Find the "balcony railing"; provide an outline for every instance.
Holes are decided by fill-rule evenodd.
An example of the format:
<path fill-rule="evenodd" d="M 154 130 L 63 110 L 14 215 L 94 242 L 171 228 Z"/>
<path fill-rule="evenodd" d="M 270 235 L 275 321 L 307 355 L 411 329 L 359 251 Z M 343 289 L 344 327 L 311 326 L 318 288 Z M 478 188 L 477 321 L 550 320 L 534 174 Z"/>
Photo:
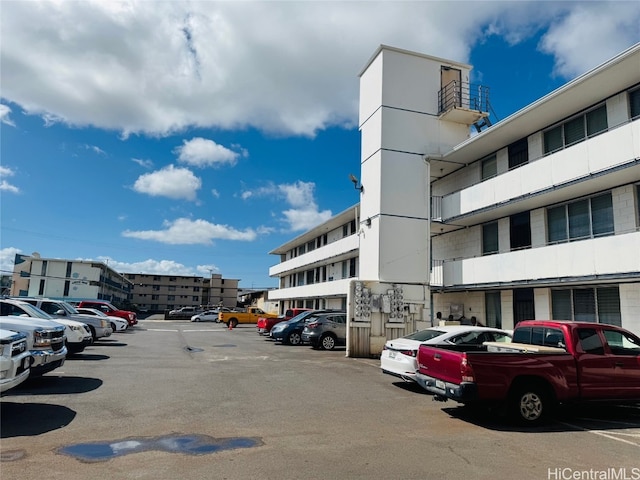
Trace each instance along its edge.
<path fill-rule="evenodd" d="M 448 84 L 438 93 L 439 99 L 439 115 L 454 108 L 462 108 L 482 112 L 489 112 L 489 87 L 454 80 Z"/>

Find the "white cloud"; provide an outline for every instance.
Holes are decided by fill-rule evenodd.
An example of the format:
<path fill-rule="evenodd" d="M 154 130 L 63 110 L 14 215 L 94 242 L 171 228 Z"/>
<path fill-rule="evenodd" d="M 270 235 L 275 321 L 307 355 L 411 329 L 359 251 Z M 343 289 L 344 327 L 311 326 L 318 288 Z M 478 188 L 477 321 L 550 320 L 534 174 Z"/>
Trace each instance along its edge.
<path fill-rule="evenodd" d="M 157 171 L 141 175 L 136 181 L 133 187 L 135 191 L 153 196 L 161 196 L 176 199 L 183 199 L 191 201 L 196 200 L 197 192 L 201 187 L 202 183 L 200 178 L 196 177 L 189 169 L 183 168 L 177 168 L 172 165 L 166 167 Z"/>
<path fill-rule="evenodd" d="M 137 273 L 167 275 L 204 275 L 208 276 L 211 269 L 214 273 L 218 273 L 218 269 L 215 265 L 197 266 L 195 269 L 176 262 L 171 260 L 159 260 L 149 259 L 137 262 L 124 262 L 115 260 L 110 257 L 100 256 L 97 260 L 108 264 L 109 267 L 121 273 Z"/>
<path fill-rule="evenodd" d="M 254 198 L 268 197 L 270 196 L 282 199 L 292 208 L 287 209 L 282 212 L 283 217 L 282 222 L 286 224 L 288 231 L 300 231 L 309 229 L 331 218 L 332 214 L 330 210 L 320 211 L 314 197 L 315 189 L 315 183 L 309 182 L 298 181 L 292 184 L 271 184 L 252 190 L 243 191 L 241 194 L 242 199 L 247 200 Z"/>
<path fill-rule="evenodd" d="M 190 140 L 184 140 L 182 146 L 176 148 L 174 152 L 178 154 L 178 160 L 191 166 L 199 167 L 216 166 L 227 164 L 231 166 L 235 165 L 240 154 L 218 144 L 212 140 L 196 137 Z"/>
<path fill-rule="evenodd" d="M 84 147 L 86 150 L 90 150 L 99 155 L 106 156 L 106 152 L 100 148 L 94 145 L 85 144 Z"/>
<path fill-rule="evenodd" d="M 140 166 L 144 168 L 149 169 L 153 168 L 153 161 L 146 159 L 144 159 L 132 158 L 132 161 Z"/>
<path fill-rule="evenodd" d="M 597 66 L 614 55 L 621 52 L 640 40 L 640 3 L 620 1 L 613 2 L 599 2 L 577 3 L 564 15 L 555 20 L 542 39 L 540 49 L 555 56 L 555 73 L 562 77 L 568 78 L 577 76 Z"/>
<path fill-rule="evenodd" d="M 108 2 L 87 0 L 80 2 L 4 2 L 0 20 L 3 98 L 15 103 L 28 113 L 41 115 L 48 123 L 63 121 L 73 125 L 89 125 L 128 133 L 141 132 L 160 134 L 182 131 L 188 127 L 253 128 L 272 133 L 310 135 L 329 126 L 357 125 L 358 99 L 358 73 L 377 46 L 382 43 L 465 62 L 472 46 L 490 34 L 498 34 L 514 44 L 535 32 L 546 32 L 540 48 L 555 56 L 558 75 L 575 76 L 638 41 L 640 3 L 623 1 L 563 2 L 484 2 L 475 9 L 462 2 L 249 2 Z"/>
<path fill-rule="evenodd" d="M 11 169 L 7 167 L 0 166 L 0 191 L 11 193 L 16 193 L 14 194 L 20 193 L 20 189 L 14 185 L 10 184 L 4 177 L 14 176 L 15 172 Z"/>
<path fill-rule="evenodd" d="M 13 121 L 10 117 L 11 109 L 7 106 L 3 104 L 0 104 L 0 123 L 15 127 L 15 123 Z"/>
<path fill-rule="evenodd" d="M 254 241 L 257 237 L 257 233 L 252 229 L 247 229 L 241 231 L 226 225 L 213 224 L 205 220 L 193 220 L 186 218 L 180 218 L 173 221 L 164 221 L 164 229 L 160 230 L 132 231 L 128 230 L 121 234 L 126 237 L 155 241 L 167 244 L 194 245 L 198 244 L 203 245 L 211 245 L 214 240 L 223 239 L 221 240 Z"/>
<path fill-rule="evenodd" d="M 0 269 L 3 274 L 8 274 L 12 272 L 14 267 L 15 255 L 23 252 L 19 249 L 14 247 L 6 247 L 0 249 Z"/>

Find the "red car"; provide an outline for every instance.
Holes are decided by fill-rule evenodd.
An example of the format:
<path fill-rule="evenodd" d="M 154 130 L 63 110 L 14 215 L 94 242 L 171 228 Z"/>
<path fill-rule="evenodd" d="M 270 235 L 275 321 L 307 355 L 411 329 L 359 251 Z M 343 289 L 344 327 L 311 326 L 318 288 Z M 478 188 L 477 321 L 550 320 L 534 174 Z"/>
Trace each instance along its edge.
<path fill-rule="evenodd" d="M 305 311 L 312 310 L 307 308 L 294 308 L 286 311 L 285 314 L 274 318 L 270 318 L 260 317 L 257 322 L 257 330 L 258 334 L 263 335 L 268 334 L 273 327 L 276 324 L 290 319 Z"/>
<path fill-rule="evenodd" d="M 79 303 L 78 308 L 93 308 L 102 311 L 108 315 L 122 318 L 126 320 L 130 326 L 136 325 L 138 322 L 136 313 L 131 311 L 121 310 L 112 305 L 110 302 L 101 300 L 84 300 Z"/>

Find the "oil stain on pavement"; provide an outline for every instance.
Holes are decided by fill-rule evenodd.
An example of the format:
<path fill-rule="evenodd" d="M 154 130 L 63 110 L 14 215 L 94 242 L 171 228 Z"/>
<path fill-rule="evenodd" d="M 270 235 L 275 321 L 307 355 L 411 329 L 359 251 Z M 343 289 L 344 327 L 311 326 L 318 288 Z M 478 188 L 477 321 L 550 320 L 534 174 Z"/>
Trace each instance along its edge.
<path fill-rule="evenodd" d="M 97 462 L 106 461 L 113 458 L 129 454 L 153 450 L 192 455 L 204 455 L 226 450 L 257 447 L 263 445 L 262 439 L 245 437 L 215 438 L 204 435 L 168 435 L 159 437 L 143 438 L 130 438 L 112 442 L 98 442 L 74 444 L 59 449 L 58 453 L 72 456 L 83 462 Z"/>

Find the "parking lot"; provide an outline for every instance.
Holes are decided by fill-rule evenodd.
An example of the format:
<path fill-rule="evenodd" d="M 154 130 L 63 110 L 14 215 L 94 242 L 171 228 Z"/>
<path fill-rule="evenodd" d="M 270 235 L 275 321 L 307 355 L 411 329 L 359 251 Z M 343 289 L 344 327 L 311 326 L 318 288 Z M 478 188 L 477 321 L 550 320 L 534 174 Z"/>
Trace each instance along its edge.
<path fill-rule="evenodd" d="M 344 350 L 324 351 L 275 344 L 256 334 L 254 325 L 242 325 L 231 331 L 218 324 L 143 320 L 130 331 L 115 334 L 67 360 L 63 367 L 6 393 L 2 398 L 0 476 L 9 480 L 45 475 L 50 479 L 357 479 L 361 478 L 408 479 L 486 479 L 505 478 L 534 479 L 605 478 L 640 479 L 640 406 L 565 409 L 554 422 L 534 430 L 521 430 L 499 416 L 468 411 L 454 404 L 433 402 L 427 393 L 379 372 L 379 360 L 346 358 Z"/>

